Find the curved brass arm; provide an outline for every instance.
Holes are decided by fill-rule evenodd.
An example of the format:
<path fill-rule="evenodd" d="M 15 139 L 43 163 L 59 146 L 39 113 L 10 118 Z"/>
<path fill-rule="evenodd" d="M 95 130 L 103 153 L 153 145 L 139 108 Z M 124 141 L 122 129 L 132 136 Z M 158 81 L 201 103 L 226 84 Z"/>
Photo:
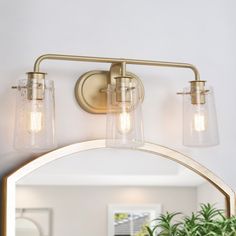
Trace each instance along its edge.
<path fill-rule="evenodd" d="M 94 57 L 82 56 L 70 55 L 50 54 L 44 54 L 46 55 L 42 55 L 36 59 L 34 66 L 34 72 L 39 72 L 40 70 L 40 63 L 45 60 L 55 60 L 76 61 L 92 62 L 105 63 L 123 63 L 137 65 L 157 66 L 161 67 L 165 67 L 182 68 L 190 69 L 194 72 L 195 78 L 196 81 L 200 81 L 200 75 L 198 70 L 194 65 L 186 63 L 172 62 L 159 61 L 143 60 L 130 59 L 118 58 L 114 58 Z"/>

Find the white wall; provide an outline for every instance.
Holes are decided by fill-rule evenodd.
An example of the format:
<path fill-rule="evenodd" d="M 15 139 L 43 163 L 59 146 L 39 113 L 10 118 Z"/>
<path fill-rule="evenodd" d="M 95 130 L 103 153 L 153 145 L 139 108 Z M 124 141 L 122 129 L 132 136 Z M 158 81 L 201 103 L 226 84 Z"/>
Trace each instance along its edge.
<path fill-rule="evenodd" d="M 236 99 L 235 87 L 236 83 L 236 29 L 235 0 L 180 0 L 176 1 L 168 0 L 163 1 L 159 0 L 129 0 L 125 1 L 103 0 L 98 1 L 88 0 L 43 0 L 39 1 L 25 0 L 18 1 L 10 0 L 0 0 L 0 76 L 1 80 L 0 93 L 0 174 L 3 175 L 28 158 L 26 154 L 12 153 L 12 149 L 15 108 L 15 92 L 9 88 L 20 78 L 24 78 L 24 73 L 31 70 L 35 58 L 44 53 L 61 53 L 98 56 L 122 57 L 161 60 L 186 61 L 197 65 L 200 70 L 203 79 L 214 86 L 215 91 L 221 143 L 218 147 L 203 149 L 184 148 L 181 143 L 182 138 L 181 111 L 181 97 L 176 96 L 176 92 L 180 90 L 187 85 L 187 81 L 193 79 L 192 73 L 176 69 L 154 69 L 143 67 L 128 67 L 142 78 L 146 92 L 145 100 L 143 104 L 145 135 L 146 140 L 174 148 L 189 154 L 217 174 L 236 190 L 235 156 L 236 152 L 234 148 L 236 137 L 235 123 L 236 117 L 235 103 Z M 74 85 L 79 75 L 91 69 L 109 68 L 107 65 L 97 65 L 85 63 L 52 62 L 42 64 L 42 70 L 49 72 L 49 78 L 55 80 L 56 86 L 56 103 L 57 135 L 60 146 L 84 140 L 105 137 L 105 117 L 87 114 L 78 107 L 73 96 Z"/>
<path fill-rule="evenodd" d="M 107 222 L 107 216 L 108 204 L 161 204 L 163 212 L 182 212 L 186 214 L 189 214 L 197 209 L 197 195 L 196 188 L 192 187 L 83 187 L 79 186 L 69 187 L 52 186 L 48 187 L 43 186 L 31 187 L 21 187 L 17 187 L 16 208 L 52 208 L 53 214 L 53 235 L 59 236 L 68 235 L 72 236 L 79 235 L 90 235 L 103 236 L 107 235 L 107 231 L 108 227 Z"/>
<path fill-rule="evenodd" d="M 1 0 L 0 5 L 0 76 L 1 80 L 0 93 L 0 105 L 1 109 L 0 126 L 0 170 L 2 174 L 26 158 L 8 154 L 12 151 L 14 120 L 15 92 L 9 88 L 20 78 L 24 78 L 24 73 L 31 70 L 35 58 L 44 53 L 62 53 L 86 55 L 181 61 L 191 62 L 199 67 L 203 79 L 208 79 L 208 83 L 214 85 L 215 90 L 221 143 L 218 147 L 203 149 L 192 149 L 184 148 L 181 144 L 182 129 L 181 124 L 181 97 L 176 96 L 176 92 L 180 90 L 187 85 L 187 81 L 193 79 L 192 73 L 176 69 L 152 69 L 145 67 L 133 67 L 129 69 L 138 74 L 142 78 L 146 91 L 146 97 L 143 105 L 145 132 L 146 140 L 173 147 L 188 153 L 222 177 L 229 184 L 236 190 L 235 173 L 234 169 L 236 152 L 232 147 L 236 139 L 235 121 L 236 117 L 235 105 L 236 49 L 235 43 L 236 37 L 235 23 L 236 19 L 235 10 L 236 4 L 235 0 L 181 0 L 177 1 L 143 0 L 138 1 L 132 0 L 118 2 L 113 0 L 102 0 L 98 1 L 86 0 L 34 1 L 28 0 L 14 1 Z M 49 78 L 54 79 L 56 83 L 56 101 L 57 135 L 60 146 L 83 140 L 105 137 L 105 117 L 90 115 L 80 109 L 76 103 L 73 94 L 74 84 L 79 75 L 90 69 L 108 68 L 107 65 L 90 64 L 86 63 L 50 62 L 42 64 L 42 70 L 49 72 Z"/>

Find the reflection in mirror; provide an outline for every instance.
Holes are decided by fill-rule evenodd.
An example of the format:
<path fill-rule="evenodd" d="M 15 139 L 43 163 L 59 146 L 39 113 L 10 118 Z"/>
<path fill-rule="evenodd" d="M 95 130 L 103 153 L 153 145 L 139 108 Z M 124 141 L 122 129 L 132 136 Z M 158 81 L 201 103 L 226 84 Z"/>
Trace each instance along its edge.
<path fill-rule="evenodd" d="M 52 209 L 48 208 L 31 208 L 25 207 L 27 208 L 16 208 L 16 220 L 17 218 L 16 227 L 16 236 L 20 235 L 20 230 L 22 233 L 22 229 L 17 231 L 17 227 L 20 228 L 22 223 L 18 223 L 22 221 L 17 220 L 19 219 L 26 219 L 31 222 L 36 226 L 37 226 L 38 230 L 39 231 L 41 236 L 48 236 L 52 235 Z M 26 197 L 25 201 L 30 200 L 28 199 L 30 198 Z M 25 204 L 26 206 L 27 204 L 27 203 Z M 24 204 L 20 204 L 23 205 L 25 205 Z"/>
<path fill-rule="evenodd" d="M 16 221 L 16 236 L 40 236 L 40 232 L 38 227 L 34 222 L 29 219 L 23 218 L 17 218 Z"/>
<path fill-rule="evenodd" d="M 123 205 L 118 204 L 114 205 L 109 205 L 108 210 L 108 235 L 143 235 L 145 232 L 145 226 L 151 224 L 152 224 L 153 220 L 160 216 L 161 212 L 161 205 L 154 204 L 136 205 Z"/>
<path fill-rule="evenodd" d="M 167 211 L 172 212 L 181 212 L 184 214 L 189 215 L 199 209 L 201 203 L 210 203 L 221 209 L 225 209 L 225 199 L 224 195 L 198 175 L 186 168 L 174 162 L 157 155 L 137 150 L 126 150 L 101 148 L 101 149 L 86 151 L 63 157 L 46 165 L 41 167 L 27 175 L 18 181 L 16 191 L 16 208 L 52 208 L 53 212 L 53 235 L 60 236 L 68 235 L 73 236 L 81 235 L 86 236 L 92 235 L 101 236 L 135 235 L 142 236 L 143 225 L 158 215 Z M 116 211 L 111 214 L 111 206 L 115 206 Z"/>

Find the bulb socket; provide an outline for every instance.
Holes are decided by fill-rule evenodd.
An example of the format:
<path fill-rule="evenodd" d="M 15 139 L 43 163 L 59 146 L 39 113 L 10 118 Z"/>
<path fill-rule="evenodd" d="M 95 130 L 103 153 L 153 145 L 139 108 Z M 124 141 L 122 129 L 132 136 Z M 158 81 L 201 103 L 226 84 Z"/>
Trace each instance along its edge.
<path fill-rule="evenodd" d="M 206 81 L 200 80 L 196 80 L 194 81 L 190 81 L 191 87 L 190 92 L 191 98 L 191 102 L 193 105 L 204 104 L 206 103 L 206 94 L 205 85 Z"/>
<path fill-rule="evenodd" d="M 27 88 L 27 98 L 30 100 L 42 100 L 44 99 L 45 83 L 45 77 L 46 73 L 38 72 L 28 72 L 27 75 L 28 75 Z"/>
<path fill-rule="evenodd" d="M 119 77 L 115 77 L 116 83 L 115 91 L 116 93 L 116 101 L 121 103 L 126 102 L 128 103 L 132 102 L 132 94 L 131 90 L 135 88 L 132 77 L 128 76 L 121 76 Z"/>

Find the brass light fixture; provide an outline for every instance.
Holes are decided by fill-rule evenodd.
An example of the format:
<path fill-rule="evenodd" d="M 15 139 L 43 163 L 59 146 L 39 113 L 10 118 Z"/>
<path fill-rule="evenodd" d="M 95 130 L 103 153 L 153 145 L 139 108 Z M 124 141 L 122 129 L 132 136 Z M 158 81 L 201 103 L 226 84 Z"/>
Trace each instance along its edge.
<path fill-rule="evenodd" d="M 144 143 L 141 104 L 143 97 L 144 91 L 141 92 L 142 96 L 141 98 L 140 94 L 140 90 L 138 80 L 136 80 L 131 76 L 126 75 L 126 63 L 122 61 L 121 75 L 114 77 L 115 81 L 115 84 L 109 83 L 107 89 L 107 127 L 106 131 L 107 131 L 106 145 L 110 147 L 136 147 L 140 146 Z"/>
<path fill-rule="evenodd" d="M 46 73 L 38 72 L 28 72 L 28 79 L 24 80 L 20 80 L 18 86 L 13 88 L 18 88 L 17 98 L 17 102 L 15 124 L 14 147 L 19 150 L 25 151 L 30 150 L 38 152 L 48 150 L 56 147 L 55 132 L 55 122 L 54 115 L 55 117 L 54 104 L 54 92 L 53 81 L 47 80 L 45 78 Z"/>
<path fill-rule="evenodd" d="M 178 93 L 183 95 L 183 144 L 186 146 L 197 146 L 201 147 L 206 146 L 213 146 L 219 143 L 218 135 L 218 131 L 215 107 L 214 102 L 213 92 L 212 88 L 205 89 L 205 85 L 206 81 L 197 80 L 193 81 L 190 81 L 190 88 L 184 88 L 183 93 Z"/>
<path fill-rule="evenodd" d="M 40 72 L 40 65 L 42 61 L 49 60 L 55 60 L 78 61 L 100 63 L 111 63 L 110 71 L 96 70 L 87 72 L 80 77 L 75 86 L 75 96 L 79 104 L 85 111 L 95 114 L 103 114 L 107 113 L 107 146 L 114 147 L 137 147 L 142 145 L 144 141 L 141 108 L 141 104 L 144 98 L 144 88 L 141 81 L 138 76 L 130 72 L 126 71 L 126 65 L 141 65 L 163 67 L 170 67 L 191 69 L 194 72 L 195 80 L 190 81 L 191 86 L 178 94 L 182 94 L 184 98 L 184 128 L 183 137 L 184 145 L 193 146 L 209 146 L 216 145 L 218 141 L 217 125 L 213 100 L 211 89 L 205 89 L 205 81 L 200 80 L 200 76 L 196 67 L 190 64 L 186 63 L 155 61 L 115 58 L 89 57 L 70 55 L 47 54 L 39 57 L 35 62 L 33 72 L 29 72 L 27 80 L 20 81 L 18 87 L 12 87 L 18 89 L 16 118 L 15 127 L 15 138 L 14 145 L 16 149 L 30 149 L 36 151 L 47 150 L 56 147 L 54 117 L 54 93 L 53 82 L 45 79 L 46 73 Z"/>

